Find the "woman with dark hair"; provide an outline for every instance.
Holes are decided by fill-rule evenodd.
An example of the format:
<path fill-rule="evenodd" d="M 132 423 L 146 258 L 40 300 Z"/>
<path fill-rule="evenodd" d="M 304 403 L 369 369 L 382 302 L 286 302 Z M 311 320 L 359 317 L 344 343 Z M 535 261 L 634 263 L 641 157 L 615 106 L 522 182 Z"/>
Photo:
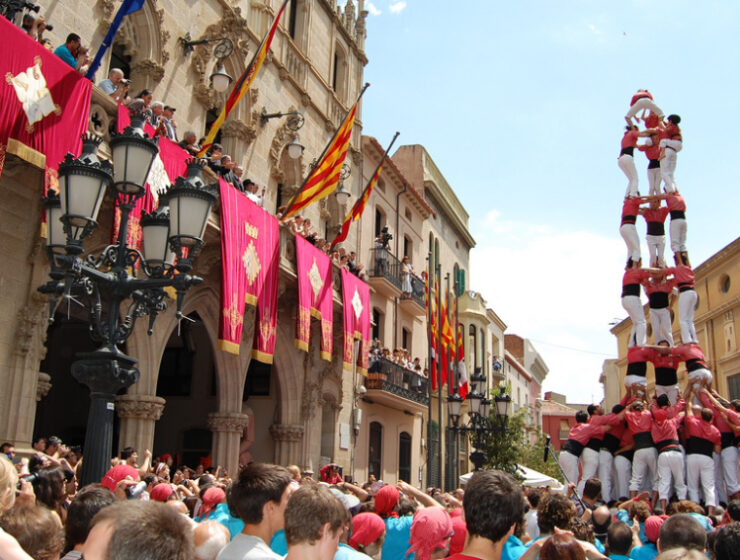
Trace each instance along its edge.
<path fill-rule="evenodd" d="M 558 533 L 546 540 L 541 549 L 539 554 L 540 560 L 586 560 L 586 555 L 583 549 L 573 535 L 568 533 Z"/>
<path fill-rule="evenodd" d="M 66 471 L 60 467 L 49 467 L 38 470 L 35 477 L 31 480 L 38 503 L 57 513 L 60 517 L 62 522 L 66 522 L 66 511 L 65 504 L 66 496 L 65 483 L 67 476 Z"/>

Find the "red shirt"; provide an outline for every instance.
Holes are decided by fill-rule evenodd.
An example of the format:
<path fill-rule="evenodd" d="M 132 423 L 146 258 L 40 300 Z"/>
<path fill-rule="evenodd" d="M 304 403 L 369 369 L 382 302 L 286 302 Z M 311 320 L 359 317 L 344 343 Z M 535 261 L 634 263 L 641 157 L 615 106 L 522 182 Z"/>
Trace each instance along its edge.
<path fill-rule="evenodd" d="M 632 198 L 628 198 L 624 200 L 622 214 L 622 220 L 627 216 L 632 216 L 636 217 L 642 201 L 639 197 L 634 197 Z"/>
<path fill-rule="evenodd" d="M 645 152 L 646 157 L 650 160 L 655 160 L 659 159 L 660 153 L 660 148 L 659 143 L 656 139 L 652 145 L 644 145 L 638 146 L 638 149 Z"/>
<path fill-rule="evenodd" d="M 657 443 L 666 440 L 678 440 L 678 427 L 682 419 L 681 417 L 676 417 L 660 422 L 654 421 L 651 427 L 651 435 L 654 442 Z"/>
<path fill-rule="evenodd" d="M 665 269 L 665 274 L 673 274 L 678 283 L 678 287 L 694 288 L 695 282 L 695 275 L 691 267 L 684 265 L 681 265 Z"/>
<path fill-rule="evenodd" d="M 668 419 L 671 419 L 677 416 L 680 412 L 684 410 L 686 404 L 685 400 L 679 398 L 676 403 L 667 407 L 663 409 L 666 413 Z M 656 402 L 652 402 L 650 408 L 651 414 L 660 409 Z"/>
<path fill-rule="evenodd" d="M 621 147 L 622 149 L 630 147 L 636 147 L 639 135 L 639 130 L 632 130 L 626 131 L 621 141 Z"/>
<path fill-rule="evenodd" d="M 644 124 L 649 129 L 658 127 L 660 124 L 660 118 L 655 114 L 651 112 L 645 119 Z M 659 145 L 658 148 L 659 151 Z"/>
<path fill-rule="evenodd" d="M 643 209 L 643 215 L 647 223 L 648 222 L 653 222 L 664 223 L 669 211 L 668 207 L 661 206 L 658 210 L 652 210 L 649 208 Z"/>
<path fill-rule="evenodd" d="M 648 410 L 644 410 L 640 412 L 625 411 L 625 418 L 628 424 L 628 428 L 632 433 L 633 435 L 644 432 L 650 432 L 653 421 L 652 414 Z"/>
<path fill-rule="evenodd" d="M 646 97 L 652 100 L 653 98 L 652 94 L 647 90 L 638 90 L 638 92 L 634 94 L 632 98 L 631 99 L 630 106 L 633 106 L 639 99 L 646 98 Z"/>
<path fill-rule="evenodd" d="M 627 424 L 623 424 L 622 433 L 620 439 L 620 448 L 627 446 L 634 445 L 634 438 L 632 432 L 628 428 Z"/>
<path fill-rule="evenodd" d="M 654 349 L 646 347 L 635 346 L 628 348 L 627 357 L 628 363 L 632 363 L 652 361 L 653 357 L 658 353 Z"/>
<path fill-rule="evenodd" d="M 649 295 L 657 292 L 670 293 L 677 284 L 677 280 L 673 279 L 670 279 L 665 282 L 659 283 L 650 280 L 642 283 L 647 294 Z"/>
<path fill-rule="evenodd" d="M 655 368 L 670 368 L 676 370 L 678 367 L 681 361 L 679 358 L 669 355 L 664 356 L 657 352 L 655 352 L 654 356 L 649 359 L 653 364 Z"/>
<path fill-rule="evenodd" d="M 570 431 L 568 439 L 572 439 L 585 446 L 592 437 L 600 438 L 607 431 L 607 427 L 603 425 L 599 425 L 584 423 L 578 423 Z"/>
<path fill-rule="evenodd" d="M 666 199 L 667 208 L 671 211 L 686 211 L 686 206 L 685 201 L 681 194 L 677 192 L 673 193 L 669 193 Z"/>
<path fill-rule="evenodd" d="M 665 138 L 666 139 L 671 139 L 680 140 L 682 139 L 681 134 L 680 128 L 676 125 L 671 123 L 659 132 L 661 139 Z"/>
<path fill-rule="evenodd" d="M 707 395 L 702 392 L 698 395 L 702 405 L 714 411 L 713 422 L 714 426 L 721 432 L 728 433 L 728 432 L 732 433 L 733 429 L 729 425 L 724 419 Z"/>
<path fill-rule="evenodd" d="M 646 269 L 638 268 L 630 268 L 625 270 L 623 277 L 623 286 L 633 284 L 639 284 L 646 280 L 650 277 L 650 271 Z"/>
<path fill-rule="evenodd" d="M 704 362 L 705 358 L 702 348 L 697 343 L 690 343 L 688 344 L 682 344 L 674 347 L 671 351 L 671 356 L 678 358 L 682 361 L 686 361 L 696 359 Z"/>
<path fill-rule="evenodd" d="M 684 422 L 690 437 L 695 437 L 708 440 L 715 445 L 721 445 L 721 435 L 718 429 L 710 423 L 705 421 L 702 419 L 695 416 L 686 416 Z"/>

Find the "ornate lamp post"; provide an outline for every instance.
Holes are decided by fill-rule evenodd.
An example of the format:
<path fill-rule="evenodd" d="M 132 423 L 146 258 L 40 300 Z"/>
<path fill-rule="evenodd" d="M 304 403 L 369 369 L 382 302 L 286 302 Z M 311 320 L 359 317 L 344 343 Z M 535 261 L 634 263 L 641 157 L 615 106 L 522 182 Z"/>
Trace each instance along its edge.
<path fill-rule="evenodd" d="M 157 211 L 141 219 L 143 234 L 143 253 L 128 245 L 129 216 L 137 199 L 143 195 L 149 170 L 158 150 L 156 139 L 149 139 L 143 132 L 143 115 L 132 114 L 132 125 L 111 140 L 114 167 L 107 161 L 100 161 L 96 154 L 102 138 L 91 135 L 83 136 L 83 152 L 78 159 L 68 154 L 59 167 L 60 197 L 49 196 L 45 201 L 49 240 L 47 247 L 51 268 L 49 281 L 38 290 L 50 296 L 50 323 L 59 299 L 81 304 L 88 309 L 91 337 L 100 347 L 93 352 L 79 354 L 71 369 L 73 377 L 90 388 L 91 400 L 85 439 L 82 485 L 100 481 L 109 467 L 113 430 L 114 397 L 118 391 L 135 383 L 139 376 L 135 360 L 118 349 L 129 337 L 138 318 L 148 314 L 150 335 L 158 314 L 167 308 L 164 287 L 173 287 L 177 294 L 177 318 L 182 317 L 183 298 L 188 288 L 202 282 L 201 278 L 190 275 L 192 260 L 203 244 L 203 236 L 209 213 L 217 196 L 204 184 L 201 174 L 204 160 L 189 159 L 187 178 L 179 177 L 169 190 Z M 107 189 L 118 199 L 121 216 L 117 241 L 97 255 L 82 256 L 84 241 L 95 231 L 97 216 Z"/>
<path fill-rule="evenodd" d="M 478 369 L 471 379 L 471 391 L 467 397 L 469 405 L 468 413 L 469 417 L 467 425 L 459 426 L 459 422 L 461 414 L 462 399 L 456 392 L 448 397 L 448 414 L 453 432 L 461 432 L 470 434 L 473 450 L 469 458 L 474 465 L 476 470 L 480 470 L 488 460 L 488 456 L 484 450 L 490 438 L 502 434 L 505 430 L 508 417 L 508 405 L 511 400 L 510 396 L 502 393 L 493 398 L 496 405 L 495 416 L 491 415 L 491 401 L 484 395 L 486 378 Z"/>

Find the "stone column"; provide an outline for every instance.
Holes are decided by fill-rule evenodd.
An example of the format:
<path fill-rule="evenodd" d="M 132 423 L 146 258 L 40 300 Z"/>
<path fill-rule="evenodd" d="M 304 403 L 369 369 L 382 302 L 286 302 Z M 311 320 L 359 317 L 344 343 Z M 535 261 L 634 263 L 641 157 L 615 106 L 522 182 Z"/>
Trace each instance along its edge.
<path fill-rule="evenodd" d="M 135 447 L 141 457 L 146 449 L 152 450 L 154 437 L 155 423 L 161 416 L 166 402 L 165 399 L 157 396 L 124 394 L 116 397 L 116 410 L 121 421 L 119 436 L 119 449 L 129 446 Z"/>
<path fill-rule="evenodd" d="M 242 435 L 249 422 L 248 416 L 240 412 L 213 412 L 208 415 L 208 426 L 213 431 L 212 454 L 212 463 L 214 467 L 220 465 L 226 468 L 231 477 L 235 477 L 238 473 L 238 462 Z"/>
<path fill-rule="evenodd" d="M 275 444 L 274 448 L 275 452 L 274 459 L 275 463 L 284 466 L 292 464 L 302 464 L 301 449 L 304 433 L 304 426 L 295 424 L 274 424 L 270 426 L 270 432 L 274 440 Z"/>

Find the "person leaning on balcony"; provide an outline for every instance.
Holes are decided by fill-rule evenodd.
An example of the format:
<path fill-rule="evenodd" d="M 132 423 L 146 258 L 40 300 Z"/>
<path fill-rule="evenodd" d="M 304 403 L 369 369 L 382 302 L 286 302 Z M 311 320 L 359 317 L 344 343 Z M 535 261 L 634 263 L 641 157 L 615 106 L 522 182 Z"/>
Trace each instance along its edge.
<path fill-rule="evenodd" d="M 101 81 L 97 86 L 113 98 L 116 102 L 121 102 L 129 90 L 130 85 L 128 81 L 124 79 L 124 73 L 121 69 L 113 68 L 110 72 L 108 78 Z"/>
<path fill-rule="evenodd" d="M 409 297 L 412 291 L 411 277 L 413 270 L 408 255 L 405 255 L 402 260 L 402 291 L 405 297 Z"/>
<path fill-rule="evenodd" d="M 196 155 L 200 151 L 200 147 L 197 142 L 197 137 L 194 131 L 188 130 L 185 134 L 183 140 L 178 143 L 179 146 L 187 151 L 192 155 Z"/>
<path fill-rule="evenodd" d="M 61 45 L 54 50 L 54 54 L 60 58 L 71 67 L 77 69 L 78 67 L 77 57 L 81 46 L 81 40 L 80 36 L 74 33 L 70 33 L 67 37 L 64 45 Z"/>

